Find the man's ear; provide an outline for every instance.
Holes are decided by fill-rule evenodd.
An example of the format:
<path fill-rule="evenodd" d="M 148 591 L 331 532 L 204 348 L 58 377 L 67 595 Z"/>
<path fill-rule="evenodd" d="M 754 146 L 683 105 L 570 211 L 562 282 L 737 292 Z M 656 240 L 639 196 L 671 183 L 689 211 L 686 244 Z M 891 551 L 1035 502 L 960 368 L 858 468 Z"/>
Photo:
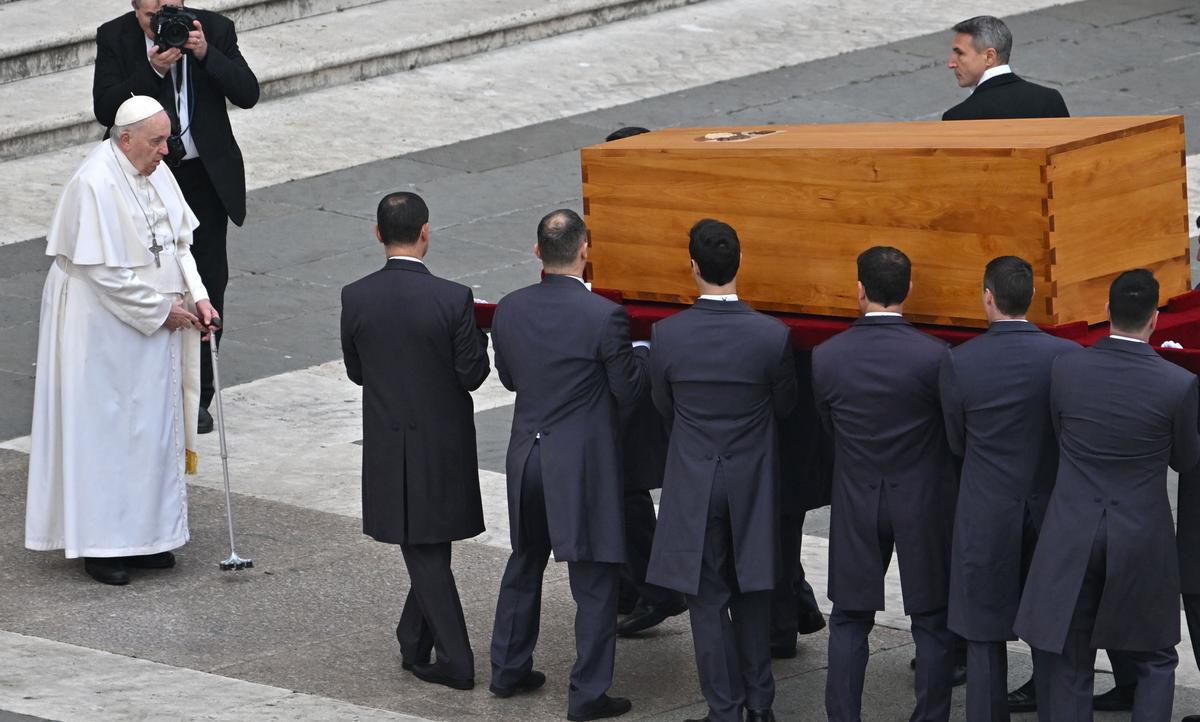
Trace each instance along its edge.
<path fill-rule="evenodd" d="M 381 233 L 378 225 L 374 225 L 374 234 L 376 238 L 380 243 L 384 243 L 382 239 Z"/>
<path fill-rule="evenodd" d="M 579 256 L 580 260 L 587 261 L 589 257 L 590 247 L 590 243 L 584 242 L 586 243 L 581 244 L 581 247 Z"/>
<path fill-rule="evenodd" d="M 535 255 L 540 261 L 541 257 L 540 245 L 535 243 L 533 250 Z"/>
<path fill-rule="evenodd" d="M 862 284 L 860 280 L 857 284 L 857 298 L 861 301 L 867 298 L 863 284 Z"/>
<path fill-rule="evenodd" d="M 1150 320 L 1149 325 L 1149 330 L 1152 334 L 1156 328 L 1159 317 L 1159 312 L 1156 308 Z"/>
<path fill-rule="evenodd" d="M 420 234 L 420 240 L 427 243 L 429 239 L 430 231 L 430 227 L 427 221 L 422 227 Z"/>

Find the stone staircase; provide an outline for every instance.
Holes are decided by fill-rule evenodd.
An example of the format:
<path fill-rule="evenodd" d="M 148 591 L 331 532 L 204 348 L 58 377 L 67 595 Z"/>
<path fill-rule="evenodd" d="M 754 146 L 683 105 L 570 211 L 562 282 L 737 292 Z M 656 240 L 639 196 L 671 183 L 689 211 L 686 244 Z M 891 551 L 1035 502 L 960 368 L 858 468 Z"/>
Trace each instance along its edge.
<path fill-rule="evenodd" d="M 197 0 L 188 6 L 218 11 L 236 20 L 240 48 L 259 78 L 263 101 L 438 63 L 465 56 L 691 4 L 702 0 L 206 0 Z M 0 0 L 0 161 L 56 150 L 100 138 L 103 131 L 91 113 L 91 91 L 95 28 L 126 10 L 128 4 L 97 0 Z"/>

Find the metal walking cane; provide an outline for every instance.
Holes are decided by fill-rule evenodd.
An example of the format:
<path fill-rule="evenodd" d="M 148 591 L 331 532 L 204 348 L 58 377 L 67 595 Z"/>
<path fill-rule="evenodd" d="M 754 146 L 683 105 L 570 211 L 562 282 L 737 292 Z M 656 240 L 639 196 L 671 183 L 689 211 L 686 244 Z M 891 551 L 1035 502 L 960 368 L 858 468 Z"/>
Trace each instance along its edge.
<path fill-rule="evenodd" d="M 222 398 L 218 364 L 218 352 L 215 332 L 221 328 L 220 318 L 213 318 L 210 323 L 211 328 L 209 340 L 213 380 L 217 410 L 217 426 L 219 434 L 220 450 L 224 480 L 225 503 L 231 552 L 230 556 L 219 564 L 221 571 L 241 570 L 253 567 L 253 560 L 239 557 L 235 549 L 234 532 L 226 439 Z"/>

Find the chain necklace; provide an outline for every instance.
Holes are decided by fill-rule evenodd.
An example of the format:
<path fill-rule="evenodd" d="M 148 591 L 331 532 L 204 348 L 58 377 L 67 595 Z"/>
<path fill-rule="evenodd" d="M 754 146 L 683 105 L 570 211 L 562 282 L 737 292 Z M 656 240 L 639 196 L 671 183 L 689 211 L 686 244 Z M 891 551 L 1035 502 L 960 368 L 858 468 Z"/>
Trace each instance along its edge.
<path fill-rule="evenodd" d="M 132 194 L 138 207 L 142 214 L 153 243 L 147 248 L 153 253 L 156 267 L 161 268 L 160 254 L 166 248 L 158 243 L 156 233 L 154 229 L 155 223 L 151 220 L 150 215 L 142 204 L 138 194 L 116 155 L 117 151 L 114 144 L 110 141 L 110 148 L 117 163 L 120 174 L 124 179 Z"/>

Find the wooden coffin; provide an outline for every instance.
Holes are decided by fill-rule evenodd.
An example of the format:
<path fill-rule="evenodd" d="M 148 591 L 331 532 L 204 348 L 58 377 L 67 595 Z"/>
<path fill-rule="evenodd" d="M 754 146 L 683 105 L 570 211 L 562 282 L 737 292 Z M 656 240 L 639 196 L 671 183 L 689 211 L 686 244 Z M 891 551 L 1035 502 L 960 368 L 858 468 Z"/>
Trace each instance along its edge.
<path fill-rule="evenodd" d="M 946 325 L 984 326 L 980 287 L 985 263 L 1008 253 L 1026 258 L 1035 268 L 1036 294 L 1029 318 L 1039 324 L 1104 321 L 1108 286 L 1117 273 L 1137 266 L 1152 269 L 1161 284 L 1163 301 L 1190 288 L 1183 116 L 1140 116 L 986 121 L 881 123 L 668 129 L 582 149 L 583 208 L 591 233 L 591 275 L 596 287 L 618 290 L 628 299 L 688 303 L 696 293 L 689 271 L 687 231 L 696 220 L 711 216 L 736 228 L 744 250 L 738 285 L 740 296 L 761 310 L 856 317 L 856 255 L 872 245 L 892 245 L 912 258 L 914 287 L 905 310 L 913 320 Z"/>

